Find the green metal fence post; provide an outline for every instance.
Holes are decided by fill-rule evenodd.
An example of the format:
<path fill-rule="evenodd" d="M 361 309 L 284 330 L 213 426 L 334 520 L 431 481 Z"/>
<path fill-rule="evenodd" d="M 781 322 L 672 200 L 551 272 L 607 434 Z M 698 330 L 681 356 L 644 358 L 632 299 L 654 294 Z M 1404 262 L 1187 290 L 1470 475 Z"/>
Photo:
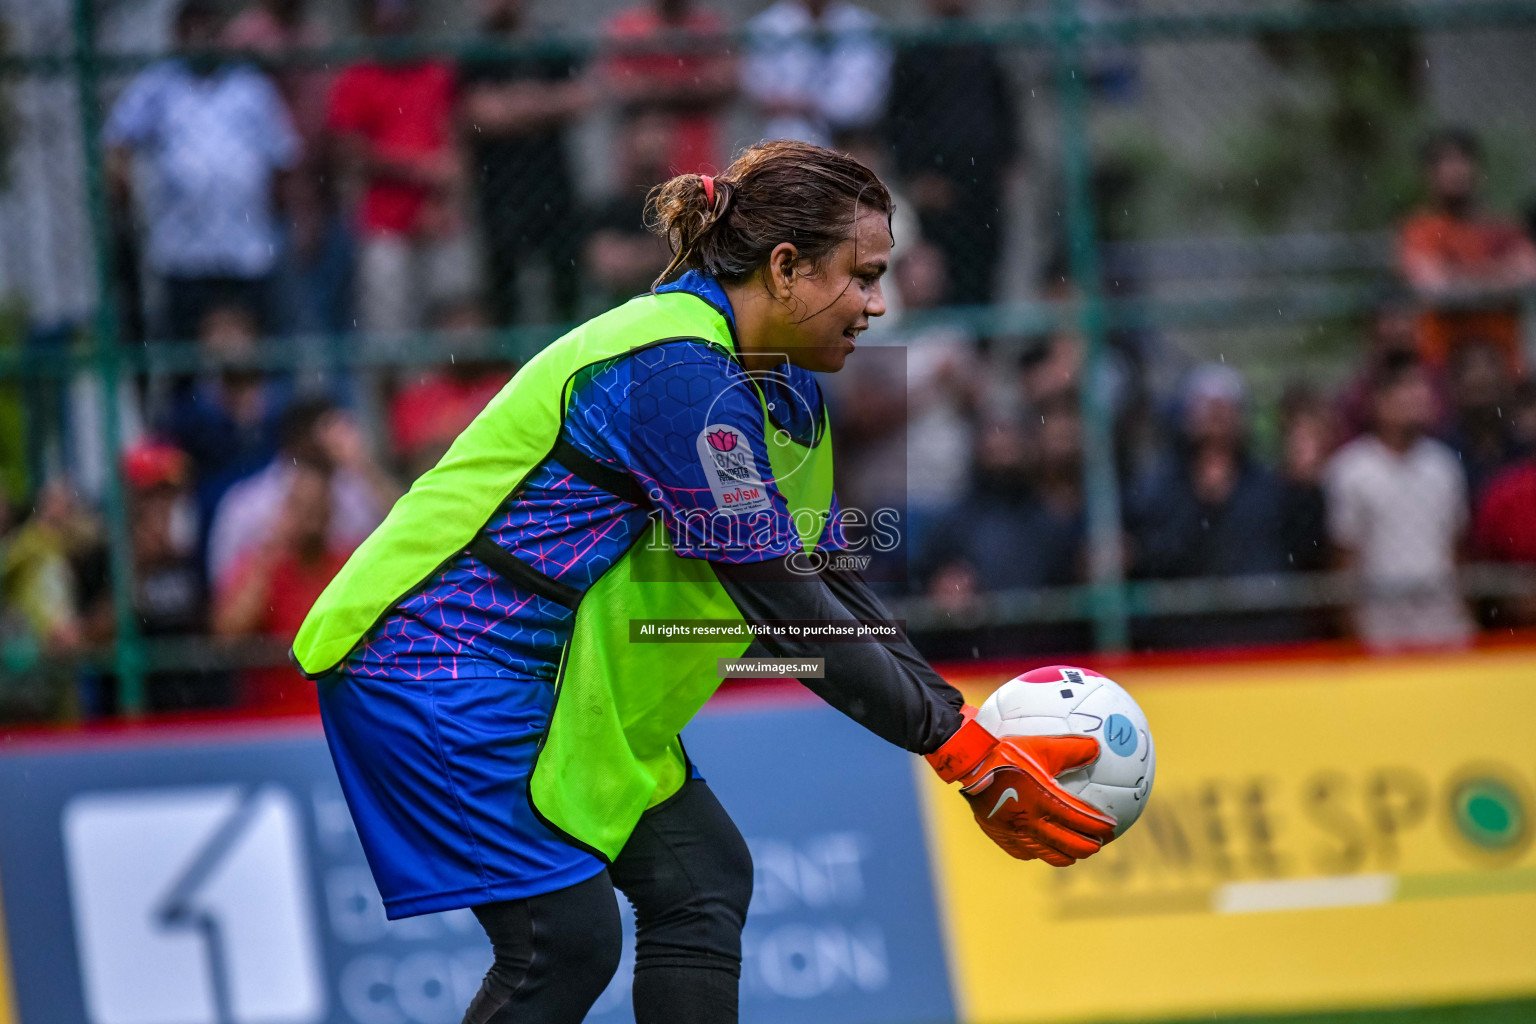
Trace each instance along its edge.
<path fill-rule="evenodd" d="M 109 535 L 112 600 L 116 627 L 115 666 L 119 682 L 119 709 L 128 716 L 138 716 L 144 711 L 144 660 L 133 600 L 131 543 L 120 464 L 119 383 L 122 375 L 117 340 L 117 321 L 113 298 L 114 275 L 105 169 L 102 154 L 98 61 L 93 0 L 74 0 L 74 60 L 79 98 L 79 118 L 85 165 L 97 293 L 92 332 L 94 367 L 100 389 L 106 474 L 103 500 Z"/>
<path fill-rule="evenodd" d="M 1113 422 L 1106 391 L 1107 320 L 1098 250 L 1088 137 L 1089 100 L 1082 56 L 1083 20 L 1076 0 L 1056 0 L 1053 6 L 1052 45 L 1058 80 L 1061 157 L 1070 270 L 1078 297 L 1078 322 L 1086 344 L 1081 400 L 1084 429 L 1084 467 L 1090 567 L 1096 648 L 1106 651 L 1124 650 L 1128 639 L 1126 595 L 1122 554 L 1120 500 L 1115 465 Z"/>

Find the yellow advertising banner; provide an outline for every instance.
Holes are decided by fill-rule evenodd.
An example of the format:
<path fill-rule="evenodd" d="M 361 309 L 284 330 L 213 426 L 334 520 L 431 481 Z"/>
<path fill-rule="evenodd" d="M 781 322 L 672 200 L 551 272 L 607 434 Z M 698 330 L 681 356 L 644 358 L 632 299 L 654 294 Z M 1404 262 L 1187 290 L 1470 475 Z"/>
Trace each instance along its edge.
<path fill-rule="evenodd" d="M 10 961 L 6 941 L 6 931 L 3 915 L 3 900 L 0 900 L 0 1024 L 16 1024 L 17 1020 L 10 974 Z"/>
<path fill-rule="evenodd" d="M 964 801 L 922 770 L 938 892 L 947 916 L 952 971 L 963 1020 L 979 1024 L 1194 1016 L 1215 1011 L 1261 1012 L 1488 999 L 1536 993 L 1536 651 L 1490 651 L 1386 660 L 1319 660 L 1106 670 L 1142 704 L 1152 728 L 1158 759 L 1155 787 L 1141 821 L 1102 853 L 1067 870 L 1010 859 L 979 833 Z M 1002 680 L 955 679 L 975 704 Z"/>

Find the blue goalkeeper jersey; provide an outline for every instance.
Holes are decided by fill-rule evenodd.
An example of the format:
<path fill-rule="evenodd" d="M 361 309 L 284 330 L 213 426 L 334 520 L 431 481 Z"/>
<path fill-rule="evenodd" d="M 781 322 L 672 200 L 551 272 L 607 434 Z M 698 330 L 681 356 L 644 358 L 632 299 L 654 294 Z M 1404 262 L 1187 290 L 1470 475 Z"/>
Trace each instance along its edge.
<path fill-rule="evenodd" d="M 317 680 L 321 716 L 340 783 L 389 918 L 546 894 L 602 872 L 604 861 L 553 831 L 535 812 L 528 784 L 552 716 L 559 661 L 576 613 L 512 582 L 536 570 L 547 578 L 532 585 L 563 600 L 588 589 L 660 518 L 678 555 L 715 562 L 721 583 L 746 618 L 883 619 L 890 616 L 856 576 L 828 570 L 800 586 L 754 588 L 748 577 L 791 573 L 784 564 L 745 571 L 725 563 L 764 563 L 799 551 L 801 539 L 764 448 L 768 423 L 809 447 L 826 424 L 822 396 L 814 374 L 788 366 L 751 378 L 730 354 L 701 340 L 661 339 L 580 371 L 572 380 L 557 452 L 582 470 L 547 459 L 501 504 L 471 547 L 501 568 L 501 576 L 474 554 L 457 554 L 390 609 L 339 667 Z M 828 678 L 808 680 L 807 686 L 878 734 L 922 753 L 957 728 L 962 700 L 905 641 L 826 645 L 784 641 L 765 649 L 779 656 L 828 658 Z M 711 279 L 689 273 L 675 287 L 717 307 L 734 327 L 727 295 Z M 817 547 L 846 551 L 835 496 Z"/>
<path fill-rule="evenodd" d="M 799 547 L 799 536 L 760 443 L 753 450 L 752 470 L 739 481 L 723 481 L 703 448 L 764 436 L 760 386 L 775 426 L 808 445 L 825 420 L 821 390 L 813 373 L 785 364 L 755 384 L 731 356 L 702 341 L 678 339 L 646 346 L 584 370 L 575 380 L 561 437 L 582 453 L 637 480 L 649 501 L 637 505 L 593 484 L 553 460 L 544 462 L 490 519 L 485 532 L 503 550 L 557 581 L 584 591 L 624 554 L 657 512 L 663 517 L 674 549 L 682 556 L 729 562 L 753 562 L 784 556 Z M 554 681 L 561 652 L 574 620 L 574 611 L 508 582 L 473 555 L 463 554 L 397 604 L 343 663 L 346 673 L 377 679 L 421 680 L 498 677 Z M 718 308 L 735 327 L 728 297 L 716 281 L 693 271 L 661 291 L 689 291 Z M 712 515 L 734 496 L 721 491 L 734 483 L 760 484 L 761 493 L 747 497 L 752 515 Z M 820 548 L 844 549 L 835 496 Z"/>

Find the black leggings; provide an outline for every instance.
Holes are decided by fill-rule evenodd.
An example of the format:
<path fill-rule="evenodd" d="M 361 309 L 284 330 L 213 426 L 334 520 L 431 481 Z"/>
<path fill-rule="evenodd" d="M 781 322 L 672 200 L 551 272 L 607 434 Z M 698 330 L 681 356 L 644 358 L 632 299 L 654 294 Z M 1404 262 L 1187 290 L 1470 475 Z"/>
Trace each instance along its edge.
<path fill-rule="evenodd" d="M 464 1019 L 464 1024 L 570 1024 L 581 1021 L 612 978 L 621 957 L 620 917 L 613 889 L 623 891 L 635 909 L 636 961 L 632 995 L 636 1024 L 736 1024 L 741 955 L 741 934 L 752 889 L 752 867 L 749 851 L 732 821 L 706 784 L 693 779 L 673 798 L 644 815 L 616 861 L 587 882 L 535 897 L 476 906 L 473 910 L 491 939 L 495 960 Z"/>

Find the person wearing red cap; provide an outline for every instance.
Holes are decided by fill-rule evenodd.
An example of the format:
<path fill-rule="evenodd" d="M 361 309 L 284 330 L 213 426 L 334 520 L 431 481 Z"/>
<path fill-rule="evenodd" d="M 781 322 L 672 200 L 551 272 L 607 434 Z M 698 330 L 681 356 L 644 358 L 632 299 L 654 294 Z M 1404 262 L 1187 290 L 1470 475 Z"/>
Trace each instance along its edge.
<path fill-rule="evenodd" d="M 124 478 L 131 488 L 137 491 L 149 490 L 161 487 L 179 488 L 186 478 L 186 456 L 181 450 L 170 445 L 157 442 L 145 442 L 129 450 L 124 457 L 123 468 Z"/>
<path fill-rule="evenodd" d="M 190 459 L 181 449 L 160 441 L 145 441 L 128 450 L 123 459 L 123 475 L 128 488 L 128 506 L 133 565 L 133 605 L 140 634 L 152 638 L 204 635 L 207 630 L 207 595 L 195 553 L 196 542 L 195 513 L 190 487 Z M 224 674 L 198 671 L 154 671 L 146 679 L 146 707 L 155 711 L 218 707 L 229 702 L 228 681 Z"/>

